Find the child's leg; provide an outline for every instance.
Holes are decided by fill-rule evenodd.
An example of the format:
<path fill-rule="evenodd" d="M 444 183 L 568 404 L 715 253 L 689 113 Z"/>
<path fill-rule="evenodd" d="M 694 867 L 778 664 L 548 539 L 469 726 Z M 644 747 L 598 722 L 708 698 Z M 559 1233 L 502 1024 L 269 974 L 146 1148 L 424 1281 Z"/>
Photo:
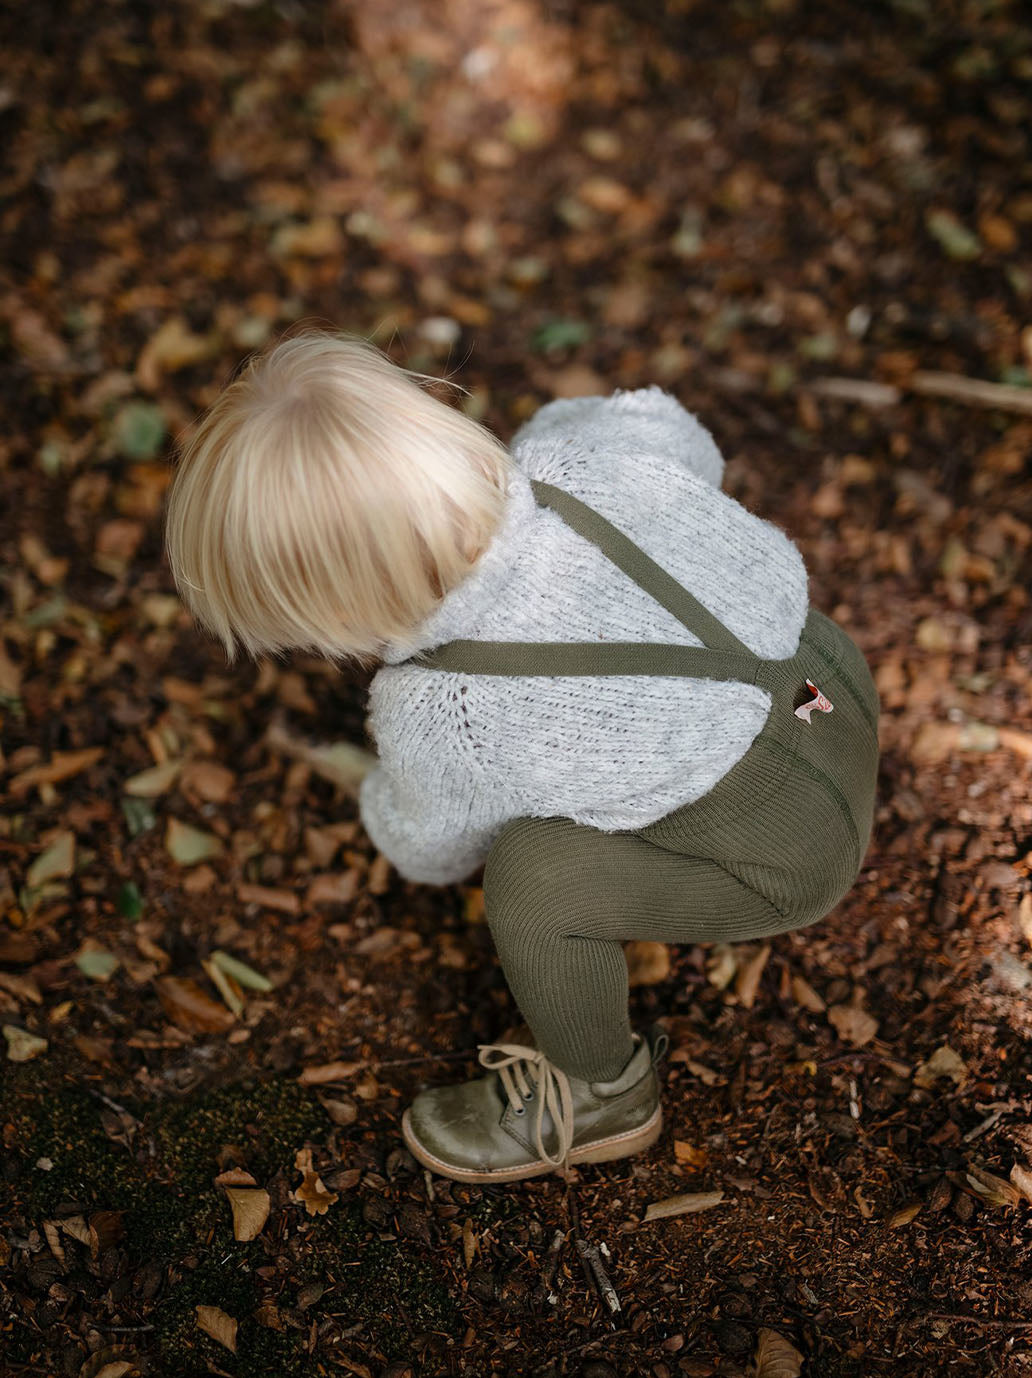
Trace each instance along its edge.
<path fill-rule="evenodd" d="M 715 862 L 671 852 L 630 833 L 605 833 L 561 817 L 519 819 L 503 828 L 489 855 L 484 877 L 486 914 L 510 989 L 541 1051 L 568 1074 L 591 1082 L 615 1079 L 631 1055 L 627 971 L 620 941 L 643 938 L 662 942 L 737 941 L 795 928 L 772 903 Z"/>

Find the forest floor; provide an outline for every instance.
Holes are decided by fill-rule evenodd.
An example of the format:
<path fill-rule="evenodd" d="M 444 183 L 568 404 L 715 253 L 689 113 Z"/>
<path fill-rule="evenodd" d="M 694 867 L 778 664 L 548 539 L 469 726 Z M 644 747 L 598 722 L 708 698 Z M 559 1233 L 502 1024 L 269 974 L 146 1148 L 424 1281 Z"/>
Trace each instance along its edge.
<path fill-rule="evenodd" d="M 2 22 L 0 221 L 0 588 L 0 1049 L 0 1374 L 74 1377 L 509 1375 L 975 1376 L 1032 1374 L 1032 790 L 1032 179 L 1032 29 L 1017 0 L 593 3 L 558 0 L 128 3 L 11 6 Z M 857 886 L 826 921 L 769 946 L 634 951 L 633 1020 L 667 1023 L 663 1138 L 643 1157 L 495 1190 L 429 1179 L 400 1146 L 399 1116 L 419 1087 L 472 1074 L 476 1048 L 518 1022 L 484 923 L 480 885 L 408 885 L 371 849 L 329 743 L 363 743 L 366 681 L 310 660 L 231 666 L 185 617 L 162 559 L 161 509 L 172 445 L 246 354 L 301 319 L 373 335 L 402 363 L 461 382 L 465 407 L 504 436 L 549 397 L 661 383 L 702 418 L 728 458 L 727 491 L 787 531 L 806 555 L 814 604 L 843 623 L 870 659 L 882 697 L 882 767 L 875 835 Z M 582 1269 L 574 1240 L 594 1246 L 620 1303 L 615 1315 Z M 689 1192 L 720 1200 L 699 1212 L 645 1220 L 648 1205 Z M 1010 390 L 959 401 L 956 375 Z"/>

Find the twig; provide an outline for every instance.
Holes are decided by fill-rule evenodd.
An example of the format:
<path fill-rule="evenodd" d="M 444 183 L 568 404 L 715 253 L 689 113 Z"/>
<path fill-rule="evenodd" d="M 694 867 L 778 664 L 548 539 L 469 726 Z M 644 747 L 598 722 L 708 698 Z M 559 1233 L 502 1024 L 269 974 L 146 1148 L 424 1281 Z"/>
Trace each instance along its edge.
<path fill-rule="evenodd" d="M 590 1274 L 592 1280 L 610 1314 L 610 1318 L 614 1321 L 621 1311 L 621 1302 L 602 1264 L 600 1252 L 597 1246 L 577 1237 L 574 1243 L 578 1253 Z"/>
<path fill-rule="evenodd" d="M 898 404 L 906 392 L 942 399 L 960 404 L 1028 415 L 1032 415 L 1032 389 L 1015 385 L 999 384 L 946 372 L 917 370 L 901 387 L 868 379 L 845 377 L 825 377 L 811 380 L 801 385 L 815 395 L 880 408 Z"/>
<path fill-rule="evenodd" d="M 371 1061 L 366 1064 L 370 1070 L 407 1066 L 430 1062 L 441 1062 L 470 1060 L 476 1055 L 477 1049 L 472 1049 L 381 1061 Z"/>
<path fill-rule="evenodd" d="M 929 1320 L 941 1320 L 972 1324 L 983 1327 L 990 1327 L 1020 1330 L 1032 1329 L 1032 1320 L 1028 1321 L 1013 1320 L 1005 1318 L 992 1318 L 956 1313 L 943 1313 L 933 1312 L 914 1319 Z"/>
<path fill-rule="evenodd" d="M 94 1321 L 92 1323 L 96 1329 L 109 1333 L 126 1334 L 152 1332 L 155 1328 L 155 1324 L 144 1324 L 129 1326 L 113 1326 Z"/>
<path fill-rule="evenodd" d="M 553 1286 L 557 1272 L 562 1248 L 566 1237 L 564 1231 L 557 1228 L 554 1234 L 545 1259 L 540 1284 L 540 1290 L 546 1300 L 553 1296 Z"/>

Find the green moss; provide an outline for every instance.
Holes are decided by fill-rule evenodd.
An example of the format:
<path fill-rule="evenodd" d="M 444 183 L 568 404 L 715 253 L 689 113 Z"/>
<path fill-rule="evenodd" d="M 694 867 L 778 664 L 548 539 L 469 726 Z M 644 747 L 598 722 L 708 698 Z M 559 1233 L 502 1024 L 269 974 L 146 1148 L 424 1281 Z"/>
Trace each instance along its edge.
<path fill-rule="evenodd" d="M 201 1099 L 169 1106 L 154 1127 L 163 1158 L 175 1180 L 183 1188 L 196 1191 L 209 1187 L 213 1176 L 220 1170 L 219 1158 L 222 1151 L 237 1149 L 246 1166 L 260 1181 L 282 1167 L 292 1167 L 295 1152 L 304 1142 L 326 1136 L 327 1118 L 313 1095 L 293 1081 L 276 1079 L 253 1084 L 239 1084 L 207 1093 Z"/>
<path fill-rule="evenodd" d="M 168 1261 L 176 1276 L 146 1314 L 163 1372 L 204 1372 L 211 1366 L 233 1375 L 275 1374 L 279 1378 L 315 1378 L 320 1365 L 305 1351 L 308 1329 L 271 1330 L 254 1319 L 264 1290 L 252 1269 L 268 1259 L 260 1244 L 234 1241 L 225 1200 L 211 1182 L 225 1158 L 235 1158 L 262 1182 L 280 1169 L 291 1169 L 297 1148 L 323 1138 L 329 1126 L 314 1096 L 292 1081 L 278 1079 L 205 1091 L 188 1101 L 128 1107 L 142 1121 L 131 1150 L 107 1137 L 100 1115 L 102 1105 L 83 1089 L 42 1068 L 12 1068 L 0 1091 L 0 1116 L 11 1167 L 6 1183 L 0 1179 L 0 1212 L 7 1218 L 23 1217 L 36 1225 L 73 1201 L 83 1210 L 108 1209 L 122 1212 L 126 1246 L 133 1264 L 155 1257 Z M 425 1330 L 454 1334 L 462 1321 L 432 1251 L 407 1240 L 381 1239 L 363 1220 L 360 1201 L 346 1198 L 325 1215 L 296 1221 L 304 1234 L 295 1268 L 277 1302 L 288 1309 L 305 1283 L 322 1282 L 329 1292 L 307 1315 L 308 1320 L 326 1307 L 344 1326 L 364 1323 L 376 1348 L 394 1358 L 405 1354 L 411 1334 Z M 239 1322 L 236 1356 L 197 1327 L 196 1305 L 219 1306 Z"/>

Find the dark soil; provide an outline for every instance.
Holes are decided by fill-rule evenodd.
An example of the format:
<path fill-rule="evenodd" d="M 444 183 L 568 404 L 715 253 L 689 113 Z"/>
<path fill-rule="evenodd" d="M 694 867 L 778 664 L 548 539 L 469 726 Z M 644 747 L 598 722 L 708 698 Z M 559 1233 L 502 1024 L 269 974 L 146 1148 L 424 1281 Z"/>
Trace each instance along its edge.
<path fill-rule="evenodd" d="M 0 1374 L 119 1378 L 129 1375 L 654 1375 L 907 1376 L 1032 1374 L 1032 1235 L 1029 1218 L 1032 944 L 1032 414 L 922 395 L 922 370 L 1026 388 L 1032 383 L 1032 27 L 1022 5 L 1005 1 L 550 3 L 544 0 L 138 3 L 9 6 L 1 22 L 0 527 L 0 1012 L 11 1041 L 0 1090 Z M 452 377 L 469 391 L 462 404 L 504 436 L 548 397 L 661 383 L 701 416 L 728 457 L 728 491 L 788 531 L 807 557 L 814 603 L 843 623 L 869 656 L 883 697 L 883 767 L 875 838 L 856 889 L 821 925 L 774 941 L 754 993 L 748 972 L 759 951 L 671 950 L 669 972 L 633 988 L 635 1022 L 665 1019 L 665 1135 L 644 1157 L 498 1190 L 429 1181 L 400 1146 L 399 1116 L 421 1085 L 472 1074 L 476 1049 L 519 1021 L 493 955 L 478 886 L 408 886 L 371 852 L 350 794 L 266 738 L 273 723 L 299 742 L 363 741 L 365 682 L 312 661 L 233 667 L 188 624 L 161 558 L 161 506 L 171 445 L 249 351 L 301 319 L 373 335 L 410 367 Z M 220 1173 L 236 1166 L 269 1193 L 271 1212 L 257 1239 L 237 1242 Z M 202 964 L 225 950 L 273 983 L 270 992 L 228 985 L 234 1016 Z M 622 1306 L 614 1322 L 573 1246 L 578 1235 L 596 1246 Z M 644 1223 L 649 1202 L 716 1190 L 724 1199 L 707 1211 Z M 219 1308 L 238 1323 L 235 1352 L 199 1328 L 197 1306 Z M 881 405 L 826 396 L 828 376 L 882 384 Z M 181 865 L 171 819 L 200 830 L 214 854 Z M 306 1147 L 325 1188 L 320 1214 L 295 1197 Z M 762 1360 L 771 1329 L 803 1359 Z M 139 772 L 176 761 L 158 782 L 125 788 Z"/>

